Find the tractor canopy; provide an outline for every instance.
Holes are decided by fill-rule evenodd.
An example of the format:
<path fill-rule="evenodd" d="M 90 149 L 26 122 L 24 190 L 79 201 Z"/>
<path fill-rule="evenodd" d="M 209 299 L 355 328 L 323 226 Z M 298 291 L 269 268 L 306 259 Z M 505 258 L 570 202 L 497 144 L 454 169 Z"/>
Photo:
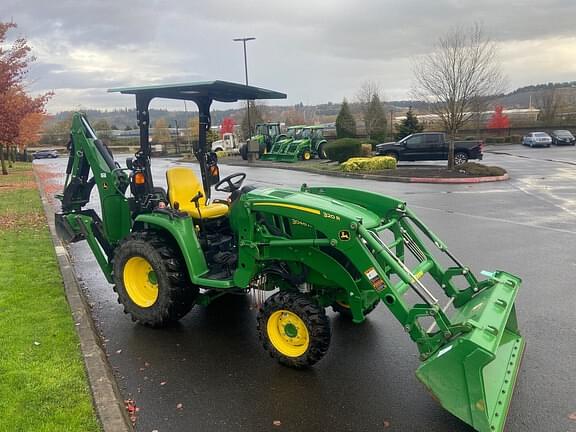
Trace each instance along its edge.
<path fill-rule="evenodd" d="M 206 197 L 210 198 L 210 189 L 219 179 L 215 157 L 211 153 L 207 145 L 206 136 L 211 125 L 210 108 L 213 101 L 224 102 L 235 102 L 241 100 L 272 99 L 286 99 L 286 94 L 271 90 L 224 81 L 217 81 L 192 82 L 117 88 L 108 89 L 108 92 L 118 92 L 124 94 L 133 94 L 136 98 L 137 120 L 140 131 L 140 152 L 139 156 L 144 166 L 145 184 L 149 194 L 154 190 L 150 166 L 151 147 L 149 140 L 149 105 L 152 99 L 159 98 L 182 100 L 187 100 L 195 102 L 199 110 L 199 133 L 198 142 L 194 146 L 194 153 L 200 165 L 202 180 Z"/>

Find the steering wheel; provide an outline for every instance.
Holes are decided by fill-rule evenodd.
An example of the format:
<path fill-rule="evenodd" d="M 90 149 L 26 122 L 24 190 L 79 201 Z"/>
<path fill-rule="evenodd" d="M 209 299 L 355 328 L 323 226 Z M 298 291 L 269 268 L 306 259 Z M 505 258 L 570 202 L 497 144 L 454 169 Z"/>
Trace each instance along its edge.
<path fill-rule="evenodd" d="M 235 173 L 224 178 L 217 183 L 213 188 L 217 191 L 231 193 L 237 190 L 239 190 L 246 177 L 246 173 Z"/>

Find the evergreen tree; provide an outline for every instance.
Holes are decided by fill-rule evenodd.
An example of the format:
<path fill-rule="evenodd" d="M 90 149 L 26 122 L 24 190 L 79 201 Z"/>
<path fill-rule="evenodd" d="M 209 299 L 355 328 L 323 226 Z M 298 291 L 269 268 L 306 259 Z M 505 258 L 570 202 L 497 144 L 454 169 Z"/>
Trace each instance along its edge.
<path fill-rule="evenodd" d="M 366 131 L 369 139 L 373 139 L 379 141 L 385 140 L 387 127 L 386 117 L 379 96 L 373 93 L 370 103 L 367 108 L 365 119 Z"/>
<path fill-rule="evenodd" d="M 354 117 L 353 117 L 346 99 L 344 99 L 342 103 L 341 108 L 336 119 L 336 130 L 337 138 L 354 138 L 356 135 L 356 123 Z"/>
<path fill-rule="evenodd" d="M 406 118 L 398 125 L 395 126 L 397 131 L 395 139 L 399 140 L 411 134 L 415 133 L 419 133 L 424 130 L 424 126 L 420 124 L 418 119 L 410 107 L 406 114 Z"/>

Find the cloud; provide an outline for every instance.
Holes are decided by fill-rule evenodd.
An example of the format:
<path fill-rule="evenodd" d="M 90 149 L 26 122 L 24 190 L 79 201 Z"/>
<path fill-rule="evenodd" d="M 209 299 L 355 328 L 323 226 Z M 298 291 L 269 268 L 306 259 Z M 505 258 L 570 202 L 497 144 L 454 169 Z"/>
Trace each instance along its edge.
<path fill-rule="evenodd" d="M 212 0 L 208 2 L 173 0 L 136 1 L 129 4 L 110 0 L 71 1 L 5 0 L 0 7 L 0 16 L 11 17 L 19 24 L 18 32 L 28 37 L 38 59 L 30 75 L 30 87 L 35 93 L 53 89 L 56 93 L 48 108 L 53 111 L 79 105 L 101 107 L 131 106 L 132 101 L 105 93 L 108 87 L 154 83 L 219 79 L 243 82 L 244 77 L 242 48 L 231 38 L 242 36 L 256 36 L 256 40 L 248 43 L 249 78 L 253 84 L 285 91 L 289 97 L 284 103 L 318 103 L 351 98 L 364 80 L 380 81 L 387 99 L 407 98 L 411 83 L 410 58 L 430 51 L 438 37 L 455 24 L 465 26 L 481 21 L 490 37 L 501 46 L 502 67 L 509 77 L 511 88 L 525 84 L 573 79 L 574 67 L 571 58 L 576 48 L 572 18 L 576 12 L 576 4 L 570 0 L 550 0 L 544 5 L 525 0 L 471 2 L 466 0 L 407 0 L 403 2 L 368 0 L 349 2 L 330 0 L 280 2 L 257 0 Z"/>

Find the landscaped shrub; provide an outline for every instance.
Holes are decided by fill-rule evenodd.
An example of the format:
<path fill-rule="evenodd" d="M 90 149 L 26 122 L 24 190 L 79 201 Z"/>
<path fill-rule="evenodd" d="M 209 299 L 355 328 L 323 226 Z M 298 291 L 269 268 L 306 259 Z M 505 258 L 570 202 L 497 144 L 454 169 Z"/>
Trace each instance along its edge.
<path fill-rule="evenodd" d="M 361 156 L 363 156 L 367 157 L 371 156 L 372 150 L 372 144 L 368 143 L 364 143 L 362 144 L 361 145 Z"/>
<path fill-rule="evenodd" d="M 341 169 L 346 172 L 363 171 L 373 171 L 389 169 L 396 169 L 396 161 L 394 158 L 386 156 L 375 156 L 377 157 L 365 158 L 359 157 L 351 158 L 344 162 L 340 165 Z"/>
<path fill-rule="evenodd" d="M 505 142 L 505 138 L 507 137 L 490 136 L 485 138 L 485 143 L 490 144 L 506 143 Z"/>
<path fill-rule="evenodd" d="M 343 138 L 328 142 L 325 147 L 325 151 L 328 159 L 342 163 L 352 157 L 356 157 L 361 155 L 361 143 L 358 139 L 350 138 Z"/>
<path fill-rule="evenodd" d="M 479 163 L 473 162 L 468 162 L 458 166 L 458 171 L 472 176 L 501 176 L 506 174 L 506 170 L 500 167 L 494 166 L 487 166 Z"/>

